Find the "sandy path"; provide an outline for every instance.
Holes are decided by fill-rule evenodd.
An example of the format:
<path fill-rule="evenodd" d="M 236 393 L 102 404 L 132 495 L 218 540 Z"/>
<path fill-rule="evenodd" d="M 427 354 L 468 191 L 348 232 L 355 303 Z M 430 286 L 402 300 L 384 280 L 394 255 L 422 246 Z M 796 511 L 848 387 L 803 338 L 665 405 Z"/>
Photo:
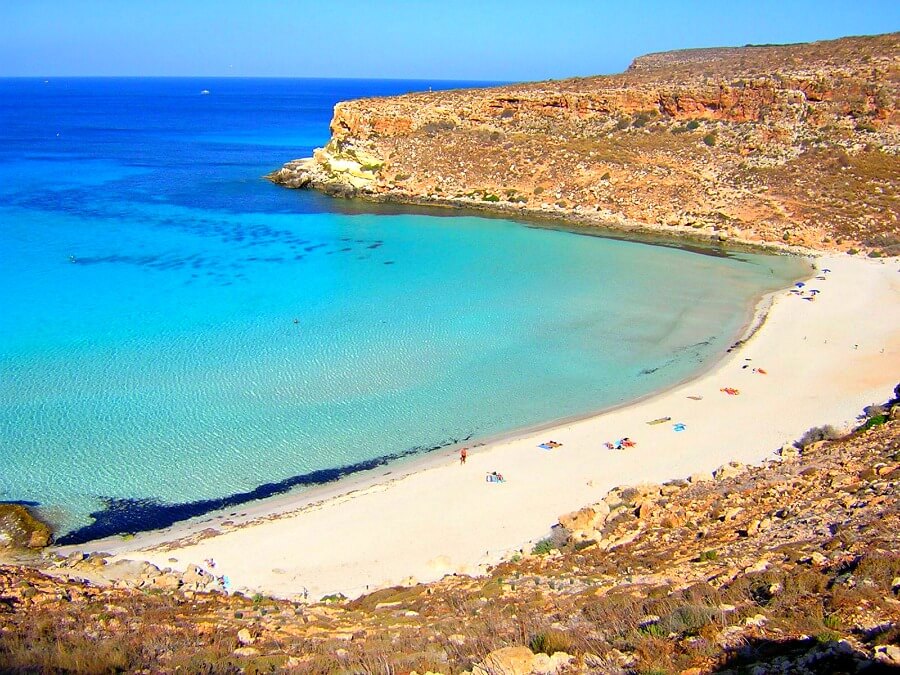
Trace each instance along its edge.
<path fill-rule="evenodd" d="M 229 576 L 231 587 L 295 598 L 307 591 L 311 600 L 336 591 L 351 596 L 413 579 L 426 582 L 451 572 L 472 573 L 547 534 L 559 515 L 596 501 L 615 485 L 662 481 L 716 468 L 727 461 L 758 462 L 809 428 L 826 423 L 847 426 L 866 404 L 887 400 L 900 377 L 900 278 L 897 260 L 877 261 L 835 256 L 820 258 L 818 266 L 832 270 L 825 281 L 810 280 L 806 288 L 822 291 L 812 303 L 786 291 L 777 294 L 764 326 L 747 343 L 697 380 L 630 406 L 551 429 L 492 443 L 471 453 L 464 467 L 453 452 L 430 458 L 415 473 L 390 479 L 369 477 L 357 482 L 354 493 L 336 496 L 347 484 L 320 491 L 313 505 L 308 494 L 245 508 L 251 523 L 221 527 L 222 517 L 202 519 L 204 524 L 179 524 L 164 532 L 93 542 L 81 550 L 109 550 L 123 557 L 146 559 L 159 565 L 180 568 L 214 557 L 217 573 Z M 223 533 L 193 543 L 161 546 L 213 522 Z M 637 447 L 611 451 L 602 444 L 625 436 L 635 439 Z M 487 470 L 502 472 L 507 480 L 500 485 L 484 481 Z M 551 437 L 564 445 L 549 452 L 536 446 Z M 649 426 L 646 421 L 670 415 L 673 422 Z M 736 397 L 720 392 L 722 386 L 740 389 Z M 673 431 L 675 421 L 687 425 L 684 432 Z M 765 368 L 767 375 L 753 373 L 753 367 Z M 273 517 L 271 510 L 294 511 Z"/>

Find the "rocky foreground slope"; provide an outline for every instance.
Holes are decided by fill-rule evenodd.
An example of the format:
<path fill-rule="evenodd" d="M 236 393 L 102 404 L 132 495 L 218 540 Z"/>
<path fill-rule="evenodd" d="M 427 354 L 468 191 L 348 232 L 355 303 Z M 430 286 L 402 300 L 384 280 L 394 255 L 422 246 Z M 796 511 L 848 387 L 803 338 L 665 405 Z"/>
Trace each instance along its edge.
<path fill-rule="evenodd" d="M 897 191 L 900 180 L 900 33 L 806 44 L 678 51 L 639 57 L 622 75 L 554 81 L 341 102 L 335 107 L 330 142 L 310 159 L 293 161 L 268 177 L 278 184 L 373 200 L 474 207 L 623 228 L 640 228 L 722 240 L 802 245 L 817 248 L 893 255 L 900 252 Z"/>
<path fill-rule="evenodd" d="M 433 584 L 383 590 L 353 601 L 329 597 L 310 604 L 219 593 L 213 579 L 194 569 L 181 576 L 143 563 L 115 584 L 91 585 L 78 579 L 114 576 L 102 557 L 43 560 L 43 571 L 27 566 L 0 566 L 0 672 L 67 671 L 84 672 L 267 672 L 280 669 L 301 673 L 474 673 L 478 674 L 732 672 L 773 673 L 891 672 L 900 666 L 900 406 L 869 411 L 869 420 L 855 434 L 840 440 L 808 442 L 831 433 L 827 428 L 810 435 L 801 451 L 787 446 L 776 459 L 759 467 L 724 466 L 713 475 L 613 490 L 603 501 L 563 517 L 551 537 L 478 578 L 451 575 Z"/>

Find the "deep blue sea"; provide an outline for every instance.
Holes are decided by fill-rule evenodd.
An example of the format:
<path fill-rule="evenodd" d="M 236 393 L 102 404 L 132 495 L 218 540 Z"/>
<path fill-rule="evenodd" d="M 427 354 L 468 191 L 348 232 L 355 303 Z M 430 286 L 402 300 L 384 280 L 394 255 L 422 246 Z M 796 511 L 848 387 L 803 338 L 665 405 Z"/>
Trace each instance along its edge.
<path fill-rule="evenodd" d="M 786 285 L 806 268 L 797 260 L 746 254 L 723 256 L 537 228 L 502 220 L 371 207 L 271 185 L 262 175 L 326 142 L 333 103 L 350 98 L 465 85 L 443 82 L 246 79 L 0 79 L 0 500 L 34 503 L 71 540 L 158 526 L 186 516 L 337 477 L 385 461 L 621 403 L 685 379 L 724 351 L 761 294 Z"/>

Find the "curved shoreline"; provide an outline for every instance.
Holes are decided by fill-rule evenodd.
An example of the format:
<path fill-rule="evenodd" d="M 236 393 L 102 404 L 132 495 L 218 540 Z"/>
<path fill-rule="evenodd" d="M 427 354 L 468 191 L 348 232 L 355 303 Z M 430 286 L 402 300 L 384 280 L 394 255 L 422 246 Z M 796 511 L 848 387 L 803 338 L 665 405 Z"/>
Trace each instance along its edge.
<path fill-rule="evenodd" d="M 341 592 L 349 596 L 402 582 L 434 580 L 448 573 L 475 573 L 544 535 L 559 515 L 597 501 L 615 485 L 662 481 L 708 471 L 729 461 L 758 462 L 814 425 L 850 423 L 864 406 L 889 396 L 900 368 L 900 288 L 895 261 L 868 261 L 841 256 L 824 261 L 834 271 L 813 303 L 784 291 L 778 293 L 764 324 L 749 341 L 717 362 L 708 373 L 670 390 L 611 411 L 485 444 L 461 468 L 455 452 L 441 451 L 387 471 L 380 469 L 336 484 L 255 504 L 237 513 L 213 517 L 128 539 L 98 540 L 83 548 L 180 568 L 214 557 L 219 571 L 232 579 L 233 588 L 291 597 Z M 622 452 L 603 450 L 602 442 L 628 435 L 638 441 L 638 448 Z M 688 424 L 687 433 L 672 433 L 667 425 L 647 426 L 645 421 L 666 415 Z M 484 482 L 484 471 L 505 473 L 508 482 L 499 486 Z M 552 452 L 535 447 L 549 437 L 564 444 Z M 741 388 L 740 397 L 726 396 L 718 391 L 727 385 Z M 747 359 L 767 370 L 766 377 L 751 373 Z"/>
<path fill-rule="evenodd" d="M 470 199 L 429 196 L 404 192 L 395 188 L 389 192 L 355 191 L 351 194 L 330 192 L 327 184 L 310 183 L 308 187 L 293 188 L 274 178 L 278 170 L 263 177 L 283 189 L 309 190 L 326 195 L 336 204 L 343 203 L 352 207 L 349 211 L 363 213 L 379 213 L 374 206 L 412 208 L 414 213 L 426 215 L 443 215 L 435 212 L 446 211 L 448 216 L 473 215 L 480 217 L 509 219 L 525 225 L 549 229 L 559 229 L 585 235 L 605 237 L 650 244 L 690 249 L 686 242 L 704 249 L 724 249 L 756 253 L 808 256 L 829 254 L 829 252 L 790 245 L 781 242 L 722 235 L 715 231 L 708 231 L 684 225 L 664 225 L 629 219 L 618 214 L 571 210 L 566 208 L 540 209 L 522 205 L 478 201 Z"/>
<path fill-rule="evenodd" d="M 153 499 L 114 498 L 102 499 L 103 508 L 91 513 L 92 522 L 65 532 L 57 541 L 57 546 L 68 547 L 86 545 L 112 537 L 164 531 L 171 527 L 189 526 L 199 520 L 209 523 L 209 518 L 221 518 L 223 513 L 251 508 L 255 511 L 263 510 L 276 499 L 299 500 L 307 497 L 313 499 L 320 490 L 336 485 L 338 490 L 355 476 L 364 477 L 388 471 L 414 472 L 427 465 L 431 457 L 447 449 L 454 453 L 463 442 L 479 446 L 512 440 L 562 425 L 576 422 L 632 405 L 661 394 L 702 376 L 717 365 L 737 343 L 747 339 L 747 333 L 755 323 L 763 319 L 767 308 L 766 299 L 779 291 L 771 291 L 746 302 L 744 310 L 745 317 L 733 334 L 723 336 L 731 347 L 722 347 L 711 353 L 687 375 L 664 386 L 623 401 L 573 414 L 556 417 L 479 436 L 446 439 L 430 447 L 413 447 L 345 465 L 331 467 L 260 484 L 244 492 L 191 501 L 163 502 Z M 604 236 L 600 233 L 587 231 L 583 228 L 557 228 L 581 236 Z M 739 251 L 722 250 L 721 245 L 713 255 L 726 257 Z M 684 248 L 676 239 L 666 245 Z M 804 275 L 796 278 L 804 278 L 814 270 L 809 265 Z M 647 246 L 656 242 L 636 241 Z M 517 223 L 527 227 L 532 224 Z"/>

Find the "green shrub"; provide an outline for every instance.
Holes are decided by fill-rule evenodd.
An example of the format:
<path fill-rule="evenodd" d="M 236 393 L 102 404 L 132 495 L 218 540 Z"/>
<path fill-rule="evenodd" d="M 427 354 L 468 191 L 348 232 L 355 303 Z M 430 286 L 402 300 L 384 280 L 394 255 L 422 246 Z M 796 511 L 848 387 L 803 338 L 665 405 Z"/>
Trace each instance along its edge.
<path fill-rule="evenodd" d="M 837 642 L 843 639 L 844 637 L 842 634 L 834 631 L 827 630 L 820 633 L 815 636 L 817 641 L 821 644 L 825 644 L 833 642 Z"/>
<path fill-rule="evenodd" d="M 695 130 L 700 127 L 700 122 L 696 120 L 691 120 L 686 124 L 686 128 L 689 130 Z"/>
<path fill-rule="evenodd" d="M 427 123 L 422 128 L 427 134 L 433 134 L 453 130 L 456 126 L 455 122 L 448 120 L 442 120 L 440 121 Z"/>
<path fill-rule="evenodd" d="M 534 654 L 543 653 L 551 656 L 557 652 L 569 652 L 572 646 L 571 641 L 568 636 L 560 631 L 550 631 L 533 636 L 529 642 L 529 647 Z"/>
<path fill-rule="evenodd" d="M 883 405 L 875 405 L 865 406 L 863 411 L 866 418 L 865 422 L 855 430 L 859 431 L 862 430 L 867 430 L 885 423 L 889 420 L 889 415 L 890 411 L 889 406 Z"/>
<path fill-rule="evenodd" d="M 842 623 L 840 619 L 837 615 L 832 614 L 824 617 L 823 624 L 828 628 L 832 630 L 838 630 L 842 627 Z"/>
<path fill-rule="evenodd" d="M 688 635 L 694 635 L 720 613 L 716 608 L 700 605 L 683 605 L 674 610 L 671 614 L 663 618 L 657 625 L 665 634 L 674 633 Z"/>
<path fill-rule="evenodd" d="M 877 426 L 879 426 L 887 422 L 889 418 L 887 415 L 882 414 L 868 418 L 862 427 L 863 430 L 867 430 Z"/>
<path fill-rule="evenodd" d="M 699 559 L 701 561 L 713 561 L 717 559 L 717 551 L 711 549 L 705 551 L 700 554 Z"/>
<path fill-rule="evenodd" d="M 637 631 L 643 635 L 659 638 L 665 638 L 668 636 L 668 632 L 658 623 L 653 623 L 640 627 Z"/>
<path fill-rule="evenodd" d="M 717 138 L 715 132 L 710 132 L 703 137 L 703 142 L 708 146 L 715 146 Z"/>
<path fill-rule="evenodd" d="M 651 115 L 647 113 L 643 112 L 636 115 L 633 120 L 632 126 L 636 128 L 640 128 L 646 125 L 651 119 Z"/>
<path fill-rule="evenodd" d="M 537 542 L 532 550 L 532 554 L 537 555 L 545 555 L 551 551 L 557 549 L 557 547 L 550 536 Z"/>
<path fill-rule="evenodd" d="M 499 196 L 492 194 L 485 194 L 482 199 L 483 201 L 490 202 L 499 202 L 500 200 Z"/>

